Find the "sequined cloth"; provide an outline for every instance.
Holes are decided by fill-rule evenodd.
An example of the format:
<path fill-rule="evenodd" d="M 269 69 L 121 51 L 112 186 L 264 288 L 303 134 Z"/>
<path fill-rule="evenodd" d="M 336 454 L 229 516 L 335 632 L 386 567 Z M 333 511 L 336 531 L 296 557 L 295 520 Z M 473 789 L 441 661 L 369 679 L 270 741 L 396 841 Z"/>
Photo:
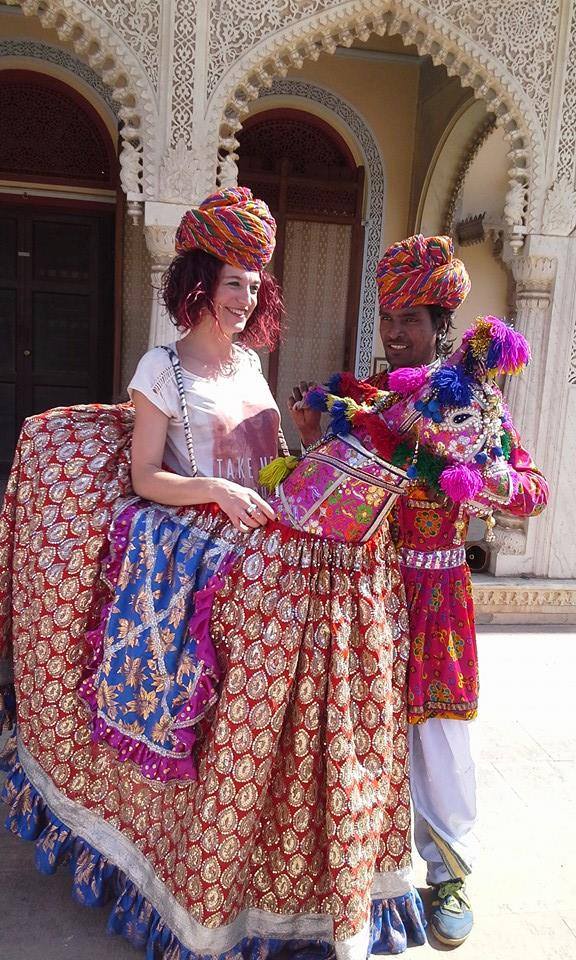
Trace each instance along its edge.
<path fill-rule="evenodd" d="M 217 700 L 203 717 L 195 757 L 198 779 L 153 779 L 109 740 L 93 737 L 93 716 L 78 692 L 98 653 L 86 637 L 99 626 L 113 586 L 101 576 L 112 515 L 128 489 L 128 447 L 132 416 L 129 408 L 88 407 L 52 412 L 25 422 L 0 524 L 2 658 L 13 638 L 18 711 L 18 750 L 11 762 L 6 798 L 12 806 L 11 825 L 20 835 L 37 836 L 38 855 L 53 864 L 74 849 L 86 890 L 97 889 L 118 870 L 128 885 L 114 909 L 117 918 L 129 891 L 132 915 L 163 931 L 166 957 L 268 957 L 274 944 L 296 944 L 303 957 L 328 956 L 332 945 L 361 960 L 371 948 L 396 952 L 406 945 L 406 931 L 422 941 L 422 925 L 408 876 L 410 827 L 405 712 L 407 621 L 400 572 L 385 528 L 366 546 L 332 543 L 273 524 L 238 538 L 223 515 L 209 510 L 164 511 L 163 531 L 184 519 L 225 557 L 233 540 L 237 562 L 220 570 L 221 584 L 211 597 L 209 624 L 220 675 Z M 166 570 L 182 561 L 175 538 L 164 540 Z"/>

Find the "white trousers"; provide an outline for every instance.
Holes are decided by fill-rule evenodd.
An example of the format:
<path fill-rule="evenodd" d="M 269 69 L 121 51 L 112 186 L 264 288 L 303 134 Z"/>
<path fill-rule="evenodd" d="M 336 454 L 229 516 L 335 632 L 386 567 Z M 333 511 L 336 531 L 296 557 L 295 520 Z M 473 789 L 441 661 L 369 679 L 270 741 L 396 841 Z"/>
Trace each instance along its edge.
<path fill-rule="evenodd" d="M 441 883 L 453 876 L 465 877 L 470 872 L 476 851 L 476 840 L 472 833 L 476 818 L 476 781 L 470 734 L 474 722 L 446 719 L 430 719 L 422 724 L 409 725 L 410 779 L 412 801 L 414 810 L 414 838 L 419 854 L 427 863 L 427 883 L 432 884 Z"/>

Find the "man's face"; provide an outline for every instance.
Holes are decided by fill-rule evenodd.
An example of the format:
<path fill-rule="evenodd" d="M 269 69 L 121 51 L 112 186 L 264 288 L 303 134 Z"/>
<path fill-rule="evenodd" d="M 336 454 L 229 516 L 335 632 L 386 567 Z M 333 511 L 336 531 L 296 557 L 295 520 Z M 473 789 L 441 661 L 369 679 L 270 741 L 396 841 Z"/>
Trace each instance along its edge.
<path fill-rule="evenodd" d="M 414 306 L 388 312 L 382 312 L 380 316 L 380 332 L 384 347 L 385 355 L 391 369 L 431 364 L 436 359 L 436 344 L 438 332 L 434 324 L 427 306 Z"/>

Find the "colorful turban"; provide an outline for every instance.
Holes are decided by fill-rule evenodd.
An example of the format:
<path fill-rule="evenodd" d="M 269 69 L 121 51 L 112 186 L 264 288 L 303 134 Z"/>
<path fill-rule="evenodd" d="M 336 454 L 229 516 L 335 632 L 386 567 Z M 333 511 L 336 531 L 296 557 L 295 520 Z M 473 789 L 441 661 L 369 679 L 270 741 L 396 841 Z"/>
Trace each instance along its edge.
<path fill-rule="evenodd" d="M 464 301 L 471 287 L 469 276 L 462 261 L 454 257 L 452 238 L 445 236 L 427 237 L 417 235 L 392 245 L 386 250 L 377 267 L 377 280 L 380 309 L 391 311 L 418 305 L 437 305 L 453 311 Z"/>
<path fill-rule="evenodd" d="M 276 224 L 267 205 L 259 199 L 254 199 L 250 190 L 244 187 L 224 189 L 210 196 L 198 206 L 186 212 L 182 219 L 176 234 L 176 253 L 182 253 L 195 249 L 202 249 L 226 263 L 249 271 L 261 271 L 271 259 L 275 245 Z"/>

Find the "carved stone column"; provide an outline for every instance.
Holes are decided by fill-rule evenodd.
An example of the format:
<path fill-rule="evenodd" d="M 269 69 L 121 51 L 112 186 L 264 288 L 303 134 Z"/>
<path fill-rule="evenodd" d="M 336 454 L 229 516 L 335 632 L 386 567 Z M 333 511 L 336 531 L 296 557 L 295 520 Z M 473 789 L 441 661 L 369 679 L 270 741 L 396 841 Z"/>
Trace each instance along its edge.
<path fill-rule="evenodd" d="M 547 352 L 550 329 L 550 304 L 556 269 L 556 261 L 553 257 L 527 255 L 514 257 L 510 264 L 516 285 L 516 327 L 530 342 L 533 359 L 527 373 L 519 377 L 511 377 L 507 386 L 506 394 L 513 418 L 521 426 L 522 434 L 529 446 L 533 447 L 537 439 L 542 390 L 546 369 Z"/>
<path fill-rule="evenodd" d="M 542 390 L 546 373 L 548 340 L 550 332 L 550 304 L 556 269 L 556 260 L 551 257 L 532 255 L 514 256 L 510 263 L 516 286 L 516 328 L 528 338 L 534 358 L 528 370 L 521 377 L 510 377 L 506 385 L 505 392 L 512 416 L 528 449 L 535 450 L 539 433 Z M 530 559 L 526 557 L 528 521 L 497 514 L 490 564 L 491 571 L 499 575 L 509 575 L 525 573 L 525 568 Z"/>
<path fill-rule="evenodd" d="M 175 227 L 158 225 L 145 225 L 144 230 L 147 244 L 151 257 L 151 283 L 153 291 L 150 322 L 149 343 L 149 348 L 154 346 L 171 342 L 176 336 L 175 328 L 158 296 L 160 288 L 162 275 L 174 256 L 174 249 Z"/>

